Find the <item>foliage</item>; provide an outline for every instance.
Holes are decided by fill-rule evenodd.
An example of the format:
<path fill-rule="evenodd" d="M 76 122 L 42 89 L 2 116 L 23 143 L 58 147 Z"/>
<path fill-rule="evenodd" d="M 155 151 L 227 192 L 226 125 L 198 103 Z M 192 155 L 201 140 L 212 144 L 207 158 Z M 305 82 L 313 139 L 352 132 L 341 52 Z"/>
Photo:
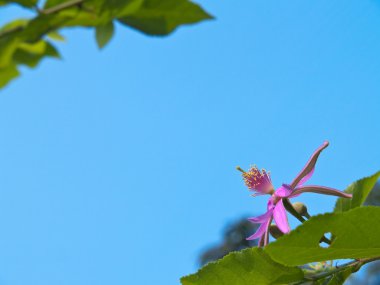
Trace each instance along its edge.
<path fill-rule="evenodd" d="M 344 213 L 330 213 L 313 217 L 297 228 L 288 235 L 285 235 L 267 246 L 266 250 L 271 256 L 275 260 L 287 265 L 302 265 L 309 262 L 323 261 L 328 260 L 350 258 L 370 258 L 380 256 L 380 228 L 372 226 L 380 223 L 380 208 L 376 207 L 361 207 Z M 337 237 L 328 248 L 320 247 L 320 240 L 324 233 L 332 233 Z"/>
<path fill-rule="evenodd" d="M 376 183 L 380 176 L 380 171 L 371 176 L 359 180 L 355 182 L 348 186 L 348 188 L 344 191 L 347 193 L 353 194 L 353 199 L 345 199 L 339 198 L 336 203 L 334 210 L 334 212 L 340 212 L 347 211 L 356 207 L 360 207 L 366 200 L 371 191 L 374 187 Z"/>
<path fill-rule="evenodd" d="M 50 57 L 59 58 L 59 54 L 51 41 L 63 39 L 58 32 L 62 29 L 69 27 L 85 27 L 94 29 L 97 43 L 99 48 L 103 48 L 112 38 L 114 34 L 114 26 L 116 22 L 149 35 L 162 36 L 168 35 L 181 25 L 192 24 L 213 18 L 199 6 L 188 0 L 55 0 L 47 0 L 43 6 L 36 0 L 22 0 L 16 1 L 0 0 L 0 6 L 16 4 L 36 12 L 35 18 L 27 19 L 17 19 L 0 28 L 0 88 L 4 86 L 19 75 L 18 66 L 23 65 L 34 68 L 43 58 Z"/>
<path fill-rule="evenodd" d="M 376 225 L 380 224 L 380 207 L 366 206 L 366 201 L 380 175 L 380 172 L 352 183 L 344 192 L 353 194 L 352 203 L 346 203 L 338 199 L 334 212 L 312 217 L 290 233 L 279 238 L 262 249 L 254 247 L 238 252 L 233 252 L 217 262 L 207 264 L 196 273 L 182 278 L 181 281 L 183 285 L 191 285 L 236 284 L 240 285 L 259 284 L 320 284 L 337 285 L 342 284 L 348 279 L 350 275 L 358 270 L 365 264 L 380 259 L 380 228 Z M 321 238 L 327 233 L 331 233 L 334 238 L 326 248 L 321 246 Z M 332 260 L 351 259 L 352 261 L 341 266 L 333 266 Z"/>
<path fill-rule="evenodd" d="M 260 284 L 287 284 L 303 278 L 303 274 L 301 269 L 294 267 L 289 267 L 273 261 L 267 253 L 260 248 L 255 247 L 253 248 L 244 250 L 240 252 L 235 252 L 230 254 L 218 262 L 207 265 L 196 274 L 185 277 L 181 279 L 182 285 L 190 285 L 194 284 L 201 285 L 212 285 L 229 284 L 237 285 Z"/>

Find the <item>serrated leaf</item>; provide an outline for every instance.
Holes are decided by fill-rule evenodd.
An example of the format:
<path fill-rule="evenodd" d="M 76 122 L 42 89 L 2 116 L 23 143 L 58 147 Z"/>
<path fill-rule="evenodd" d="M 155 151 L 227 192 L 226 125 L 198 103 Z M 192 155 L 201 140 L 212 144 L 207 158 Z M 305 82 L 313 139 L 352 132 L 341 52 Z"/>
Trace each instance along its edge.
<path fill-rule="evenodd" d="M 343 192 L 349 193 L 353 195 L 352 199 L 339 198 L 336 203 L 334 210 L 334 212 L 342 212 L 347 211 L 354 208 L 362 206 L 366 200 L 369 194 L 375 185 L 380 176 L 380 171 L 371 176 L 361 179 L 355 182 L 348 186 L 348 188 Z"/>
<path fill-rule="evenodd" d="M 260 248 L 250 248 L 242 251 L 231 253 L 222 259 L 216 262 L 210 263 L 205 266 L 196 273 L 185 277 L 181 278 L 182 285 L 221 285 L 223 284 L 244 285 L 261 284 L 259 285 L 274 284 L 287 284 L 301 280 L 302 280 L 303 276 L 302 270 L 296 267 L 288 267 L 275 262 Z"/>
<path fill-rule="evenodd" d="M 166 35 L 171 33 L 180 25 L 197 23 L 203 20 L 212 19 L 213 17 L 203 10 L 199 5 L 187 0 L 145 0 L 139 10 L 135 13 L 129 16 L 119 19 L 121 23 L 129 26 L 149 35 Z"/>
<path fill-rule="evenodd" d="M 96 27 L 96 39 L 98 46 L 100 49 L 104 47 L 112 38 L 114 34 L 114 26 L 113 22 L 109 22 L 108 24 L 99 26 Z"/>
<path fill-rule="evenodd" d="M 354 258 L 370 258 L 380 255 L 380 227 L 378 226 L 380 222 L 380 207 L 360 207 L 349 211 L 340 213 L 332 213 L 315 216 L 294 230 L 270 244 L 265 248 L 267 253 L 277 262 L 291 266 L 300 265 L 313 262 L 337 259 Z M 332 243 L 328 248 L 324 248 L 319 245 L 319 239 L 326 233 L 331 233 L 336 237 Z"/>

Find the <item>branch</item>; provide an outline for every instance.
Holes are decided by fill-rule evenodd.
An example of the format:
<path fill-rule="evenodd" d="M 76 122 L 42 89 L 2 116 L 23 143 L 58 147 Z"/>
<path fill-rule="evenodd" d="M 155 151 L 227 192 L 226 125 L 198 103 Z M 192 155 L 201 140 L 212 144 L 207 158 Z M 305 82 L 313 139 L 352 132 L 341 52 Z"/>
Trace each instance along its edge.
<path fill-rule="evenodd" d="M 46 9 L 40 11 L 41 14 L 48 15 L 56 13 L 66 9 L 69 8 L 80 5 L 86 1 L 87 0 L 73 0 L 71 1 L 65 2 L 56 6 Z"/>
<path fill-rule="evenodd" d="M 71 1 L 65 2 L 56 6 L 47 9 L 41 10 L 39 10 L 38 13 L 44 15 L 49 15 L 57 13 L 69 8 L 77 6 L 79 6 L 85 2 L 87 0 L 73 0 Z M 20 26 L 9 29 L 2 32 L 0 32 L 0 38 L 17 31 L 21 31 L 26 27 Z"/>
<path fill-rule="evenodd" d="M 345 264 L 333 270 L 327 272 L 321 273 L 319 273 L 315 275 L 304 277 L 306 278 L 302 281 L 297 283 L 292 284 L 294 285 L 298 285 L 305 284 L 305 282 L 316 281 L 330 276 L 345 270 L 351 267 L 354 268 L 352 272 L 356 272 L 357 271 L 364 265 L 370 262 L 372 262 L 380 259 L 380 257 L 374 257 L 376 258 L 365 259 L 353 261 Z"/>

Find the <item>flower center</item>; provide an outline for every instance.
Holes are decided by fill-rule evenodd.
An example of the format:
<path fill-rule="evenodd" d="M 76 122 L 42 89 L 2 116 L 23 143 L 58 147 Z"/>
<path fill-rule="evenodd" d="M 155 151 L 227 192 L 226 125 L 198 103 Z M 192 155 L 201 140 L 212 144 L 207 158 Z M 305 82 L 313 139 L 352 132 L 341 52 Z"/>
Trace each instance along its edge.
<path fill-rule="evenodd" d="M 272 194 L 274 192 L 270 177 L 270 173 L 268 172 L 264 169 L 260 170 L 255 166 L 254 166 L 249 169 L 249 171 L 243 173 L 243 178 L 245 183 L 249 189 L 258 191 L 259 192 L 265 194 Z"/>

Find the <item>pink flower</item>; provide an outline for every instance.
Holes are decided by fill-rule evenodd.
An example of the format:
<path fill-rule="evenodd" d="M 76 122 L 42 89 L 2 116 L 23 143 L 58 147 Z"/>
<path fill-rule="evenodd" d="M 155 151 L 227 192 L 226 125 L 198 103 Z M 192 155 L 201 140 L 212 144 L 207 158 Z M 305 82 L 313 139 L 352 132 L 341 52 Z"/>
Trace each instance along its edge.
<path fill-rule="evenodd" d="M 249 189 L 255 192 L 254 196 L 267 194 L 271 195 L 267 205 L 267 212 L 260 216 L 247 219 L 253 223 L 261 224 L 258 229 L 252 236 L 246 238 L 249 240 L 260 239 L 259 245 L 267 245 L 269 238 L 269 228 L 273 220 L 274 220 L 279 229 L 284 233 L 288 233 L 290 230 L 285 208 L 282 200 L 296 197 L 303 193 L 310 192 L 347 198 L 351 198 L 351 195 L 332 188 L 312 185 L 308 186 L 304 186 L 304 183 L 308 181 L 313 174 L 316 163 L 320 153 L 330 144 L 326 141 L 315 151 L 300 173 L 296 177 L 291 184 L 284 184 L 275 191 L 272 185 L 269 173 L 264 170 L 258 170 L 257 167 L 253 167 L 247 172 L 243 172 L 243 176 L 245 183 Z"/>

